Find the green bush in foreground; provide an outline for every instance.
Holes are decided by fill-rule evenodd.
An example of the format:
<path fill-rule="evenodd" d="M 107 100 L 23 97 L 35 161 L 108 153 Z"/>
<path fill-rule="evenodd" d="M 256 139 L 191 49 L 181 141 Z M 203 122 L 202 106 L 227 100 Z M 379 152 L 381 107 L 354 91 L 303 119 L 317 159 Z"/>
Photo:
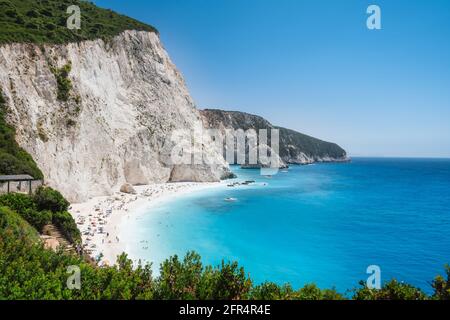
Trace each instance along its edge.
<path fill-rule="evenodd" d="M 48 211 L 39 211 L 32 197 L 26 194 L 14 193 L 6 194 L 0 196 L 0 205 L 8 207 L 20 214 L 20 216 L 24 219 L 38 231 L 41 232 L 43 227 L 48 224 L 52 222 L 52 213 Z"/>
<path fill-rule="evenodd" d="M 426 294 L 423 291 L 408 284 L 403 283 L 399 282 L 394 279 L 389 282 L 384 284 L 381 290 L 370 289 L 362 282 L 361 284 L 362 288 L 356 291 L 353 298 L 356 300 L 424 300 L 428 298 Z"/>
<path fill-rule="evenodd" d="M 342 300 L 347 298 L 333 289 L 321 289 L 312 283 L 296 290 L 288 284 L 282 286 L 269 282 L 255 286 L 248 274 L 235 262 L 223 262 L 217 266 L 204 266 L 198 253 L 190 252 L 181 260 L 176 256 L 171 257 L 161 264 L 159 277 L 152 277 L 151 264 L 133 266 L 132 261 L 124 254 L 119 257 L 115 266 L 100 267 L 87 262 L 83 258 L 60 251 L 56 252 L 44 248 L 34 227 L 40 225 L 30 213 L 36 211 L 47 220 L 51 217 L 54 223 L 76 242 L 79 236 L 79 232 L 70 214 L 65 211 L 46 211 L 50 208 L 60 210 L 67 208 L 67 204 L 60 194 L 49 188 L 41 188 L 36 198 L 21 194 L 11 194 L 0 196 L 0 299 L 86 299 L 90 300 L 107 299 L 143 299 L 246 300 Z M 435 299 L 448 300 L 450 295 L 450 267 L 447 266 L 447 278 L 440 276 L 436 277 L 432 284 L 435 293 L 430 297 L 416 287 L 393 280 L 387 283 L 379 290 L 369 289 L 362 282 L 360 288 L 354 289 L 352 298 L 358 300 L 414 300 Z M 81 290 L 71 290 L 67 288 L 68 266 L 79 266 L 81 273 Z"/>
<path fill-rule="evenodd" d="M 5 194 L 0 196 L 0 205 L 8 207 L 15 211 L 25 220 L 38 231 L 41 232 L 43 227 L 48 224 L 53 223 L 71 243 L 81 243 L 81 235 L 73 218 L 67 211 L 70 203 L 57 191 L 51 188 L 41 186 L 36 191 L 34 195 L 30 196 L 26 194 L 15 193 Z"/>
<path fill-rule="evenodd" d="M 433 297 L 436 299 L 441 300 L 450 300 L 450 267 L 448 264 L 446 267 L 446 273 L 447 277 L 446 279 L 442 276 L 437 276 L 432 283 L 432 286 L 435 292 Z"/>
<path fill-rule="evenodd" d="M 203 266 L 199 255 L 190 251 L 182 261 L 176 256 L 170 258 L 160 265 L 160 276 L 153 278 L 150 264 L 134 266 L 125 254 L 119 257 L 116 266 L 99 267 L 88 263 L 78 256 L 70 255 L 61 251 L 57 252 L 45 249 L 37 240 L 37 233 L 20 215 L 5 207 L 0 207 L 0 299 L 85 299 L 89 300 L 110 299 L 232 299 L 274 300 L 281 299 L 316 300 L 329 300 L 346 299 L 334 290 L 323 290 L 314 285 L 308 285 L 295 291 L 290 285 L 279 286 L 273 283 L 265 283 L 257 286 L 253 285 L 251 279 L 237 263 L 223 263 L 218 266 Z M 448 299 L 448 288 L 450 269 L 447 269 L 447 279 L 438 276 L 433 284 L 436 293 L 430 297 L 414 287 L 394 281 L 385 284 L 381 290 L 373 290 L 363 287 L 355 291 L 354 299 L 406 299 L 410 300 L 425 299 Z M 70 266 L 79 266 L 81 273 L 81 290 L 68 290 L 66 283 L 69 275 L 66 269 Z"/>
<path fill-rule="evenodd" d="M 62 196 L 60 192 L 49 187 L 45 187 L 41 186 L 36 191 L 34 195 L 33 199 L 36 205 L 39 210 L 49 210 L 53 212 L 60 212 L 67 211 L 69 207 L 70 203 Z"/>
<path fill-rule="evenodd" d="M 0 206 L 0 242 L 3 240 L 1 235 L 5 232 L 9 232 L 14 234 L 18 237 L 24 238 L 28 241 L 34 242 L 38 240 L 39 237 L 38 232 L 14 211 L 7 207 Z"/>
<path fill-rule="evenodd" d="M 61 194 L 60 192 L 49 187 L 40 186 L 32 197 L 37 209 L 41 212 L 51 212 L 52 214 L 51 222 L 59 229 L 67 240 L 72 243 L 81 243 L 81 234 L 77 226 L 75 221 L 69 212 L 67 212 L 70 204 Z"/>

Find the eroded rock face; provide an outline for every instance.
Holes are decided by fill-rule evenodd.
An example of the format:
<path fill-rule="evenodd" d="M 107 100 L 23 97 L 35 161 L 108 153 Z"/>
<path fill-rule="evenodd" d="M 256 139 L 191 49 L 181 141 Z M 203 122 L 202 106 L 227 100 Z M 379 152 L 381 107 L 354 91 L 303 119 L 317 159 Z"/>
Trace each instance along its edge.
<path fill-rule="evenodd" d="M 7 101 L 8 110 L 7 119 L 16 129 L 18 143 L 31 154 L 43 172 L 47 183 L 61 191 L 70 201 L 77 202 L 86 200 L 92 196 L 109 195 L 125 183 L 138 184 L 173 181 L 217 181 L 229 172 L 228 166 L 221 155 L 207 146 L 209 142 L 205 141 L 204 156 L 214 166 L 203 166 L 175 165 L 167 161 L 172 147 L 176 142 L 169 139 L 173 130 L 189 129 L 202 124 L 200 116 L 180 74 L 170 60 L 157 35 L 149 32 L 127 31 L 108 42 L 99 40 L 63 45 L 40 46 L 25 44 L 4 45 L 0 47 L 0 86 Z M 68 78 L 73 86 L 66 102 L 57 98 L 58 88 L 55 70 L 69 64 L 71 68 Z"/>
<path fill-rule="evenodd" d="M 269 121 L 259 116 L 237 111 L 227 111 L 215 109 L 207 109 L 201 111 L 204 126 L 209 129 L 215 129 L 219 131 L 222 140 L 226 135 L 227 130 L 237 130 L 241 129 L 245 131 L 253 130 L 257 133 L 260 130 L 267 130 L 268 137 L 267 142 L 268 147 L 272 146 L 271 142 L 270 133 L 272 129 L 279 129 L 279 141 L 278 156 L 275 162 L 280 164 L 280 168 L 284 168 L 289 164 L 308 164 L 318 162 L 343 162 L 351 160 L 347 156 L 346 151 L 336 144 L 317 139 L 292 130 L 272 125 Z M 246 163 L 245 167 L 259 167 L 264 165 L 259 164 L 254 165 Z M 246 150 L 246 156 L 248 159 L 248 147 Z M 227 150 L 225 148 L 222 153 L 225 155 Z"/>

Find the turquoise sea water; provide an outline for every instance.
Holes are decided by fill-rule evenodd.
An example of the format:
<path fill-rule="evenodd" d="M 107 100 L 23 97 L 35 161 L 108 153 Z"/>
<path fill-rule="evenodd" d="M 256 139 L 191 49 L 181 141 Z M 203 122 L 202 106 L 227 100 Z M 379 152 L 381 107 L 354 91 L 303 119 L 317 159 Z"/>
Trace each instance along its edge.
<path fill-rule="evenodd" d="M 367 279 L 366 268 L 370 265 L 380 265 L 383 282 L 394 277 L 420 287 L 430 293 L 430 281 L 439 273 L 443 273 L 445 264 L 450 262 L 450 160 L 438 159 L 378 159 L 358 158 L 347 164 L 323 164 L 291 167 L 287 173 L 281 172 L 270 179 L 259 175 L 259 170 L 232 169 L 239 175 L 238 181 L 249 179 L 256 180 L 254 185 L 231 188 L 225 187 L 182 196 L 138 213 L 130 218 L 122 233 L 122 239 L 127 238 L 127 251 L 131 258 L 152 261 L 157 265 L 168 256 L 175 254 L 182 255 L 189 250 L 198 251 L 206 264 L 219 264 L 222 259 L 238 261 L 257 283 L 269 280 L 282 284 L 288 281 L 296 287 L 313 282 L 324 288 L 335 287 L 342 292 L 357 286 L 359 281 Z M 225 202 L 226 197 L 237 198 L 236 202 Z"/>

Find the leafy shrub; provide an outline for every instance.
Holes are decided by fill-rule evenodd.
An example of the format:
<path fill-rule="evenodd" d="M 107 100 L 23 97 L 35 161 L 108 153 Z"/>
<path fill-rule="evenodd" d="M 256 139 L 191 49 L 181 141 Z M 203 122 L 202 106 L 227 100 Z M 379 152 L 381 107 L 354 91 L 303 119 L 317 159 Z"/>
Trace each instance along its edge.
<path fill-rule="evenodd" d="M 25 24 L 25 20 L 23 16 L 19 15 L 18 15 L 15 20 L 15 21 L 17 24 L 21 24 L 21 25 Z"/>
<path fill-rule="evenodd" d="M 160 276 L 158 284 L 158 291 L 156 294 L 156 299 L 195 299 L 199 293 L 198 290 L 199 290 L 203 268 L 199 255 L 190 251 L 185 257 L 183 261 L 179 260 L 178 256 L 171 257 L 162 263 L 160 269 Z"/>
<path fill-rule="evenodd" d="M 8 194 L 4 194 L 0 196 L 0 205 L 2 206 L 6 206 L 19 213 L 24 211 L 28 209 L 36 209 L 36 206 L 34 202 L 32 197 L 28 195 L 19 193 L 10 193 Z"/>
<path fill-rule="evenodd" d="M 31 29 L 35 30 L 39 29 L 39 26 L 35 23 L 31 22 L 27 22 L 25 25 L 25 26 L 27 29 Z"/>
<path fill-rule="evenodd" d="M 210 299 L 232 300 L 245 299 L 250 291 L 252 283 L 250 279 L 246 275 L 244 269 L 239 267 L 236 262 L 230 263 L 222 262 L 221 266 L 213 267 L 209 266 L 203 268 L 200 257 L 197 253 L 189 252 L 181 262 L 176 255 L 161 263 L 160 276 L 157 282 L 157 290 L 155 293 L 155 299 L 199 299 L 203 300 Z"/>
<path fill-rule="evenodd" d="M 52 17 L 53 15 L 52 11 L 51 11 L 48 9 L 42 9 L 41 12 L 41 14 L 48 17 Z"/>
<path fill-rule="evenodd" d="M 29 223 L 33 226 L 40 232 L 41 232 L 44 226 L 50 224 L 52 221 L 52 212 L 48 211 L 40 211 L 33 209 L 27 209 L 21 212 L 21 216 Z"/>
<path fill-rule="evenodd" d="M 37 189 L 35 194 L 31 196 L 25 194 L 15 193 L 5 194 L 0 196 L 0 205 L 8 207 L 20 214 L 25 220 L 39 231 L 47 224 L 53 223 L 71 243 L 81 243 L 81 235 L 73 218 L 67 211 L 69 203 L 59 192 L 49 187 L 42 186 Z"/>
<path fill-rule="evenodd" d="M 252 286 L 252 281 L 246 274 L 243 267 L 239 267 L 237 262 L 226 262 L 222 261 L 221 266 L 213 267 L 207 267 L 205 270 L 206 285 L 202 286 L 205 288 L 212 286 L 210 299 L 231 300 L 239 300 L 246 299 L 249 292 Z"/>
<path fill-rule="evenodd" d="M 280 300 L 287 299 L 292 296 L 293 291 L 294 291 L 290 285 L 280 286 L 272 282 L 266 282 L 262 284 L 255 286 L 252 290 L 250 295 L 252 300 Z"/>
<path fill-rule="evenodd" d="M 56 25 L 52 23 L 46 23 L 45 26 L 46 29 L 51 31 L 56 29 Z"/>
<path fill-rule="evenodd" d="M 297 291 L 293 296 L 295 299 L 302 300 L 342 300 L 343 296 L 340 294 L 334 289 L 326 289 L 322 290 L 319 288 L 314 284 L 308 284 L 302 288 Z"/>
<path fill-rule="evenodd" d="M 52 222 L 52 213 L 48 211 L 38 211 L 36 205 L 33 200 L 31 196 L 25 194 L 15 193 L 8 194 L 0 195 L 0 205 L 3 206 L 8 207 L 18 213 L 25 220 L 39 231 L 41 231 L 44 226 Z"/>
<path fill-rule="evenodd" d="M 380 290 L 374 289 L 369 289 L 365 283 L 361 281 L 360 285 L 363 287 L 356 291 L 353 298 L 356 300 L 424 300 L 427 298 L 426 294 L 419 289 L 412 286 L 408 284 L 400 282 L 394 279 L 389 282 L 384 284 Z"/>
<path fill-rule="evenodd" d="M 115 36 L 126 30 L 135 30 L 153 32 L 157 33 L 157 30 L 153 27 L 109 10 L 98 7 L 90 1 L 78 0 L 73 0 L 68 3 L 64 0 L 50 0 L 46 1 L 26 0 L 4 0 L 0 2 L 0 25 L 7 25 L 7 28 L 0 28 L 0 43 L 24 42 L 31 43 L 52 43 L 61 44 L 71 42 L 78 42 L 86 40 L 103 39 L 110 39 Z M 70 15 L 66 12 L 68 5 L 76 5 L 80 7 L 82 14 L 82 28 L 78 30 L 70 30 L 66 27 L 67 21 Z M 24 21 L 16 24 L 10 22 L 19 15 L 23 17 Z M 56 26 L 53 33 L 48 33 L 47 24 Z M 91 32 L 92 28 L 96 32 Z"/>
<path fill-rule="evenodd" d="M 67 211 L 70 204 L 61 194 L 60 192 L 49 187 L 40 186 L 36 191 L 34 195 L 34 201 L 36 205 L 38 210 L 49 210 L 54 213 L 58 212 Z"/>
<path fill-rule="evenodd" d="M 28 174 L 37 179 L 42 179 L 43 175 L 30 155 L 18 145 L 15 139 L 15 129 L 6 123 L 5 118 L 5 100 L 0 87 L 0 174 Z"/>
<path fill-rule="evenodd" d="M 17 16 L 17 12 L 13 9 L 9 9 L 5 11 L 5 13 L 8 17 L 13 18 L 15 18 Z"/>
<path fill-rule="evenodd" d="M 68 76 L 71 70 L 71 63 L 69 63 L 60 68 L 51 68 L 52 73 L 55 75 L 57 82 L 57 98 L 62 101 L 68 101 L 70 93 L 71 88 L 72 90 L 72 85 L 71 81 Z"/>
<path fill-rule="evenodd" d="M 0 206 L 0 246 L 4 240 L 2 236 L 7 232 L 10 232 L 15 238 L 26 237 L 30 241 L 35 242 L 39 239 L 38 234 L 35 229 L 26 222 L 19 214 L 7 207 Z M 3 252 L 0 249 L 0 261 Z M 1 271 L 1 262 L 0 264 L 0 273 Z M 3 297 L 1 293 L 0 292 L 0 297 Z"/>
<path fill-rule="evenodd" d="M 433 296 L 434 299 L 443 300 L 450 300 L 450 267 L 448 264 L 446 267 L 447 280 L 442 276 L 437 276 L 432 283 L 432 287 L 433 287 L 435 292 Z"/>
<path fill-rule="evenodd" d="M 29 10 L 26 14 L 27 17 L 35 18 L 39 17 L 39 13 L 36 10 L 32 9 L 33 10 Z"/>
<path fill-rule="evenodd" d="M 280 286 L 273 283 L 266 283 L 252 288 L 250 278 L 246 277 L 243 269 L 238 267 L 236 263 L 226 264 L 216 267 L 203 267 L 199 255 L 191 252 L 181 261 L 176 257 L 169 258 L 161 266 L 161 275 L 153 279 L 150 264 L 134 266 L 133 262 L 124 254 L 119 257 L 115 266 L 98 267 L 85 262 L 82 258 L 59 251 L 46 250 L 38 241 L 37 233 L 17 214 L 8 208 L 0 208 L 0 298 L 5 299 L 26 299 L 35 300 L 49 299 L 53 300 L 70 299 L 92 300 L 109 299 L 115 300 L 120 299 L 218 299 L 225 298 L 248 299 L 333 299 L 337 297 L 332 290 L 321 290 L 312 284 L 294 291 L 290 285 Z M 410 292 L 417 292 L 416 288 L 393 281 L 381 290 L 371 291 L 370 298 L 384 299 L 388 297 L 401 298 L 411 298 Z M 67 288 L 67 267 L 73 265 L 80 266 L 83 282 L 80 290 L 71 290 Z M 449 283 L 449 272 L 446 279 L 439 280 L 439 285 L 443 282 Z M 435 298 L 446 298 L 435 293 Z M 423 298 L 430 298 L 424 294 Z M 406 290 L 407 294 L 400 293 Z"/>
<path fill-rule="evenodd" d="M 5 152 L 0 149 L 0 173 L 5 175 L 18 174 L 28 174 L 36 178 L 41 178 L 42 174 L 35 164 L 30 158 L 26 157 L 21 158 L 22 154 L 19 152 L 15 155 Z M 1 134 L 0 137 L 1 140 Z"/>
<path fill-rule="evenodd" d="M 60 212 L 54 212 L 52 216 L 52 221 L 54 225 L 58 227 L 58 229 L 62 232 L 66 239 L 73 243 L 81 243 L 81 234 L 77 226 L 75 221 L 69 212 L 65 211 Z"/>

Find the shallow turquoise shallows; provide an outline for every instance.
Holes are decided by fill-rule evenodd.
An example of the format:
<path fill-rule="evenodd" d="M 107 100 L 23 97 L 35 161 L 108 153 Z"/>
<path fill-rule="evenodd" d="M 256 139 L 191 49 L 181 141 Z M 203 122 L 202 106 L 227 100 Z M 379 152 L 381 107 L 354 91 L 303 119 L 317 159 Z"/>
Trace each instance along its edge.
<path fill-rule="evenodd" d="M 393 278 L 421 287 L 427 292 L 431 291 L 430 282 L 439 273 L 443 273 L 445 264 L 450 262 L 450 160 L 438 159 L 381 159 L 355 158 L 351 164 L 321 164 L 306 166 L 295 166 L 270 178 L 259 176 L 259 170 L 232 169 L 240 176 L 238 180 L 256 180 L 255 184 L 233 188 L 225 187 L 202 191 L 165 202 L 132 215 L 121 234 L 123 239 L 127 239 L 127 250 L 131 258 L 154 262 L 156 266 L 167 257 L 176 254 L 183 256 L 189 250 L 196 250 L 202 257 L 204 263 L 218 265 L 222 259 L 239 261 L 256 283 L 268 280 L 281 284 L 290 282 L 295 288 L 311 282 L 323 288 L 335 287 L 342 292 L 357 287 L 359 281 L 367 279 L 366 269 L 370 265 L 379 265 L 383 282 Z M 224 201 L 234 197 L 237 201 Z"/>

